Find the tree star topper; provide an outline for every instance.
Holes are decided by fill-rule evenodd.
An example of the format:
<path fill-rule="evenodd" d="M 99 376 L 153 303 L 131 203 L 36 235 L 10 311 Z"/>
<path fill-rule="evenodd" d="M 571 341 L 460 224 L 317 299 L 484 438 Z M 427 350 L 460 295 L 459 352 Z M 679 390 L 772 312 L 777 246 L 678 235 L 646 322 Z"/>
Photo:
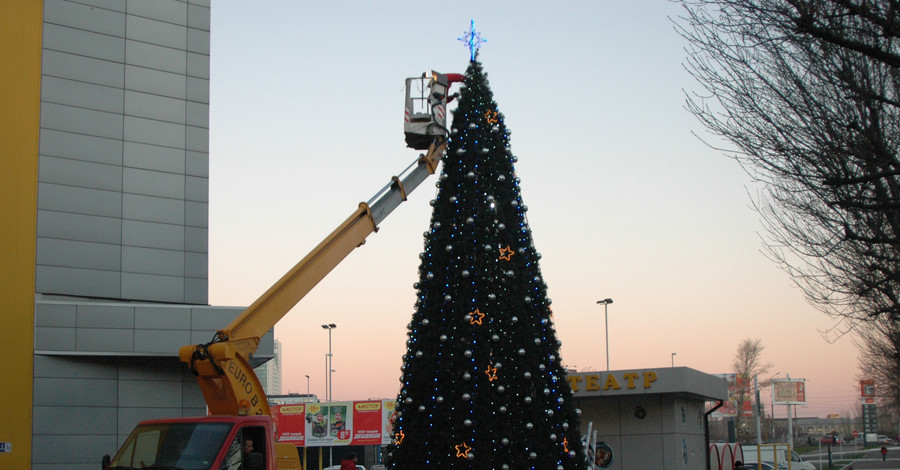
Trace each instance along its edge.
<path fill-rule="evenodd" d="M 481 44 L 487 42 L 487 40 L 481 37 L 481 33 L 476 31 L 474 27 L 474 19 L 472 19 L 470 23 L 470 27 L 468 31 L 464 33 L 464 36 L 459 37 L 458 40 L 463 41 L 470 50 L 470 57 L 471 61 L 474 61 L 478 50 L 481 46 Z"/>

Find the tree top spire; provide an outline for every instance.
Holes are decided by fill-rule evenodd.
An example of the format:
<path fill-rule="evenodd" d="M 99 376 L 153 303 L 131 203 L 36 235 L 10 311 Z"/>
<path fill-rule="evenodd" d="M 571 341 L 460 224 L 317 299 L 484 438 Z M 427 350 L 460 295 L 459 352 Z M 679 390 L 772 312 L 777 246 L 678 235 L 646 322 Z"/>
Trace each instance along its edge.
<path fill-rule="evenodd" d="M 475 30 L 474 23 L 474 18 L 470 22 L 470 29 L 463 33 L 465 34 L 457 39 L 465 43 L 470 50 L 470 60 L 474 62 L 479 48 L 484 43 L 488 41 L 481 37 L 481 33 Z"/>

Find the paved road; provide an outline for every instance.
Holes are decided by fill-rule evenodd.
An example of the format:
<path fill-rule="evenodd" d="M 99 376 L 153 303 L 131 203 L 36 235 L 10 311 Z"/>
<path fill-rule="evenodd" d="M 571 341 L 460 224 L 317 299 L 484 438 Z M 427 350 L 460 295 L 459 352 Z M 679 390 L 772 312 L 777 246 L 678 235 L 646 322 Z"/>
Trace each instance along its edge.
<path fill-rule="evenodd" d="M 862 469 L 873 470 L 900 469 L 900 447 L 888 447 L 888 452 L 885 460 L 882 460 L 882 456 L 879 448 L 864 450 L 853 450 L 853 446 L 845 446 L 843 452 L 833 448 L 832 457 L 832 461 L 836 461 L 862 453 L 863 457 L 855 460 L 849 465 L 843 468 L 847 470 L 858 470 Z M 820 461 L 820 454 L 817 452 L 803 455 L 803 459 L 811 462 L 819 468 L 827 465 L 827 450 L 823 448 Z"/>

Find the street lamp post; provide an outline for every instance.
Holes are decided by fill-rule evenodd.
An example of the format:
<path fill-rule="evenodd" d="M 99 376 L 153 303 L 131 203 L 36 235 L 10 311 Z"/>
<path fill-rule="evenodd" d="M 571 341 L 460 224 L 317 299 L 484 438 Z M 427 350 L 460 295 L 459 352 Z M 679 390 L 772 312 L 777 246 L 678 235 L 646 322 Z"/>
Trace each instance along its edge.
<path fill-rule="evenodd" d="M 321 325 L 323 329 L 328 330 L 329 343 L 328 348 L 328 353 L 326 356 L 326 376 L 327 380 L 326 387 L 326 394 L 327 396 L 326 401 L 330 403 L 332 400 L 332 393 L 333 381 L 331 373 L 333 372 L 332 361 L 333 357 L 332 350 L 332 330 L 337 327 L 335 323 Z M 329 466 L 333 463 L 332 447 L 329 445 Z"/>
<path fill-rule="evenodd" d="M 674 367 L 674 358 L 677 353 L 676 352 L 672 352 L 671 355 L 671 367 Z"/>
<path fill-rule="evenodd" d="M 305 375 L 305 376 L 307 380 L 307 395 L 306 400 L 307 402 L 310 401 L 310 377 L 309 375 Z"/>
<path fill-rule="evenodd" d="M 333 360 L 332 347 L 332 330 L 336 328 L 336 324 L 333 323 L 329 324 L 323 324 L 321 328 L 328 330 L 329 345 L 328 346 L 328 353 L 326 356 L 326 376 L 327 380 L 326 387 L 326 401 L 330 402 L 332 399 L 332 389 L 333 389 L 331 372 L 333 367 L 332 358 Z"/>
<path fill-rule="evenodd" d="M 772 383 L 777 376 L 780 375 L 780 372 L 776 372 L 769 380 L 769 385 L 771 388 L 771 392 L 772 396 L 771 401 L 771 410 L 772 430 L 772 434 L 771 441 L 774 442 L 775 440 L 776 429 L 775 425 L 774 406 L 774 387 L 773 383 Z"/>
<path fill-rule="evenodd" d="M 597 304 L 603 304 L 604 306 L 605 329 L 606 345 L 606 365 L 607 373 L 610 369 L 609 362 L 609 356 L 608 333 L 608 305 L 614 302 L 611 298 L 607 298 L 602 300 L 597 301 Z"/>

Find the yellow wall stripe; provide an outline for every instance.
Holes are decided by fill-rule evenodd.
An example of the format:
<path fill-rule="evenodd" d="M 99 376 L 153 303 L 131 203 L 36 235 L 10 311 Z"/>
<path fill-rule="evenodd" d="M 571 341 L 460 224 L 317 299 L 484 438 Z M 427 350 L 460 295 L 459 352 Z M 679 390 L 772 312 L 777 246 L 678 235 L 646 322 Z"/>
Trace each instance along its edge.
<path fill-rule="evenodd" d="M 33 380 L 34 289 L 40 93 L 42 14 L 42 0 L 2 0 L 0 4 L 0 114 L 0 228 L 0 357 L 4 358 L 3 388 L 4 410 L 0 415 L 0 442 L 11 444 L 9 452 L 0 453 L 0 468 L 19 469 L 31 468 Z"/>

